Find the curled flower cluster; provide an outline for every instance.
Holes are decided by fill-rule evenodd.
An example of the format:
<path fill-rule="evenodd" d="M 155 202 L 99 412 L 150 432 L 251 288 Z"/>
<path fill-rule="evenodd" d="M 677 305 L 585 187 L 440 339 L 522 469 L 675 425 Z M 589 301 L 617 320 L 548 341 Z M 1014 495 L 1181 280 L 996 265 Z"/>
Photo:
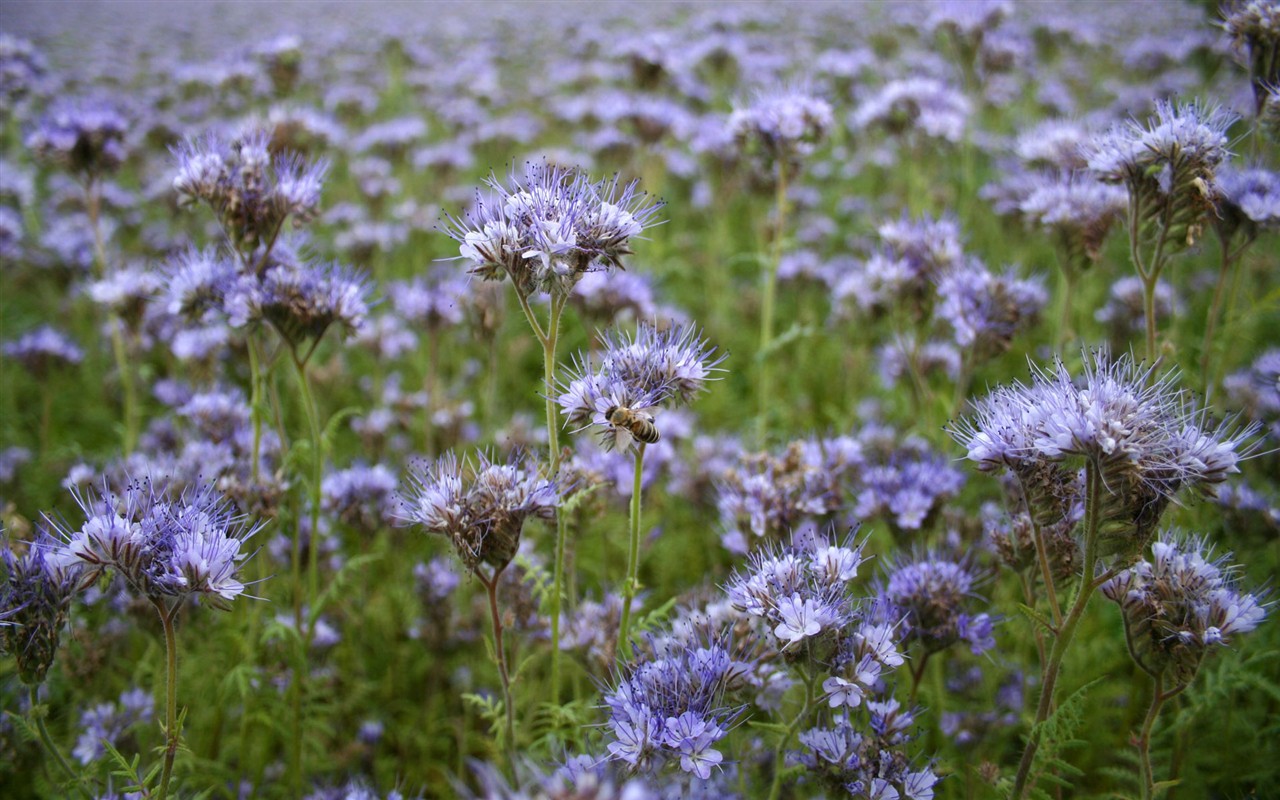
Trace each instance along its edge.
<path fill-rule="evenodd" d="M 877 604 L 877 612 L 888 620 L 900 623 L 899 637 L 905 642 L 918 642 L 926 654 L 940 651 L 959 641 L 965 641 L 976 656 L 994 647 L 993 621 L 987 613 L 970 614 L 967 608 L 973 597 L 973 589 L 978 579 L 971 565 L 964 559 L 950 559 L 934 553 L 926 553 L 889 566 L 887 579 L 878 593 L 881 603 Z"/>
<path fill-rule="evenodd" d="M 486 182 L 494 194 L 488 200 L 478 197 L 475 206 L 460 219 L 450 217 L 448 234 L 460 243 L 460 256 L 471 263 L 471 272 L 489 281 L 509 276 L 522 297 L 540 291 L 555 296 L 567 296 L 584 273 L 622 266 L 622 257 L 631 254 L 630 241 L 652 225 L 660 205 L 638 189 L 636 180 L 623 185 L 618 177 L 595 182 L 579 171 L 530 162 L 521 174 L 513 171 L 506 186 L 492 176 Z"/>
<path fill-rule="evenodd" d="M 1266 606 L 1257 595 L 1239 590 L 1234 567 L 1227 565 L 1228 554 L 1209 561 L 1207 545 L 1202 539 L 1180 537 L 1167 531 L 1151 545 L 1151 561 L 1143 560 L 1119 573 L 1100 588 L 1104 595 L 1122 608 L 1129 647 L 1138 665 L 1155 678 L 1167 677 L 1172 686 L 1185 686 L 1193 680 L 1205 656 L 1215 648 L 1229 645 L 1235 636 L 1252 631 L 1266 617 Z"/>
<path fill-rule="evenodd" d="M 1269 95 L 1275 91 L 1267 89 L 1280 83 L 1280 7 L 1272 0 L 1238 0 L 1224 7 L 1224 21 L 1223 26 L 1232 39 L 1234 46 L 1247 54 L 1257 113 L 1261 113 Z"/>
<path fill-rule="evenodd" d="M 627 450 L 636 438 L 636 425 L 653 424 L 653 409 L 687 403 L 703 390 L 726 355 L 719 354 L 702 338 L 698 329 L 689 323 L 660 330 L 652 325 L 641 324 L 634 335 L 606 333 L 601 336 L 602 353 L 598 369 L 590 355 L 577 359 L 575 367 L 562 381 L 561 392 L 556 399 L 568 423 L 584 427 L 597 426 L 604 447 Z"/>
<path fill-rule="evenodd" d="M 46 535 L 29 544 L 24 554 L 15 553 L 10 542 L 6 541 L 0 555 L 5 569 L 0 588 L 0 651 L 15 657 L 19 680 L 28 685 L 41 685 L 56 655 L 62 629 L 67 619 L 71 602 L 79 586 L 79 570 L 73 566 L 62 566 L 50 557 L 56 543 Z"/>
<path fill-rule="evenodd" d="M 1198 104 L 1163 101 L 1156 104 L 1155 115 L 1145 125 L 1133 120 L 1093 139 L 1083 148 L 1088 168 L 1104 181 L 1124 184 L 1129 190 L 1132 208 L 1136 210 L 1130 223 L 1145 240 L 1159 242 L 1170 252 L 1189 246 L 1198 239 L 1204 219 L 1215 207 L 1221 191 L 1217 181 L 1217 171 L 1229 157 L 1227 130 L 1236 118 L 1230 111 Z"/>
<path fill-rule="evenodd" d="M 908 733 L 916 721 L 914 712 L 903 709 L 895 699 L 869 702 L 870 734 L 860 733 L 847 718 L 837 717 L 831 727 L 816 727 L 800 733 L 799 739 L 805 750 L 798 760 L 811 771 L 811 776 L 823 785 L 850 797 L 871 800 L 898 798 L 905 800 L 932 800 L 939 778 L 929 766 L 915 771 L 903 748 L 913 737 Z"/>
<path fill-rule="evenodd" d="M 1009 469 L 1022 483 L 1027 502 L 1036 520 L 1047 506 L 1059 509 L 1047 517 L 1060 520 L 1061 464 L 1078 457 L 1097 471 L 1103 489 L 1104 555 L 1120 553 L 1133 558 L 1153 536 L 1161 515 L 1181 488 L 1209 491 L 1238 469 L 1237 463 L 1248 453 L 1256 426 L 1234 427 L 1231 421 L 1215 424 L 1176 387 L 1176 371 L 1158 377 L 1126 355 L 1113 359 L 1105 350 L 1086 355 L 1083 378 L 1078 385 L 1060 361 L 1052 370 L 1035 370 L 1029 387 L 1018 382 L 1000 387 L 976 403 L 974 416 L 951 427 L 952 434 L 968 450 L 968 457 L 983 470 Z"/>
<path fill-rule="evenodd" d="M 54 524 L 63 541 L 46 557 L 55 566 L 84 568 L 83 585 L 87 585 L 108 569 L 117 572 L 136 595 L 153 600 L 194 597 L 223 610 L 247 588 L 239 579 L 239 571 L 248 554 L 242 552 L 243 543 L 260 528 L 233 511 L 229 503 L 208 484 L 191 489 L 174 498 L 167 486 L 144 477 L 117 494 L 105 487 L 101 491 L 75 492 L 75 498 L 87 520 L 77 531 Z"/>
<path fill-rule="evenodd" d="M 724 705 L 725 692 L 735 684 L 745 667 L 732 659 L 729 652 L 719 643 L 713 642 L 700 647 L 660 650 L 651 657 L 630 667 L 616 688 L 603 697 L 611 715 L 607 725 L 611 740 L 608 745 L 609 759 L 627 763 L 635 772 L 656 772 L 668 763 L 678 763 L 680 770 L 708 781 L 713 767 L 721 765 L 724 757 L 714 746 L 732 727 L 737 711 Z"/>
<path fill-rule="evenodd" d="M 505 567 L 516 554 L 525 521 L 530 518 L 553 519 L 559 502 L 555 482 L 540 478 L 536 468 L 523 453 L 512 454 L 506 462 L 494 462 L 484 453 L 479 454 L 474 464 L 469 461 L 461 462 L 450 452 L 435 461 L 417 461 L 409 466 L 407 491 L 401 493 L 401 505 L 397 518 L 403 523 L 421 525 L 426 531 L 447 536 L 464 566 L 474 573 L 482 563 L 498 568 Z"/>
<path fill-rule="evenodd" d="M 213 135 L 183 144 L 177 151 L 178 173 L 172 183 L 182 205 L 204 203 L 214 211 L 225 233 L 239 252 L 251 253 L 261 246 L 270 249 L 286 221 L 292 218 L 296 225 L 308 222 L 319 212 L 320 194 L 328 167 L 325 162 L 308 163 L 296 155 L 274 154 L 270 148 L 271 139 L 267 131 L 258 130 L 229 141 Z"/>

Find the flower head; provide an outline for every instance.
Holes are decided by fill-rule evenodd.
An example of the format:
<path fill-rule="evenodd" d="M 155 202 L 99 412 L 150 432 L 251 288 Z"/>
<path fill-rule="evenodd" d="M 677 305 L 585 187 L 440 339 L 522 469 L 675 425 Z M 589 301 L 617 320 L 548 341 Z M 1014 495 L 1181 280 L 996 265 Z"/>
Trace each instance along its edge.
<path fill-rule="evenodd" d="M 177 173 L 172 183 L 182 205 L 204 203 L 214 211 L 221 226 L 237 250 L 244 254 L 252 253 L 260 247 L 270 248 L 288 219 L 299 225 L 309 222 L 318 214 L 321 191 L 328 166 L 324 161 L 309 163 L 297 155 L 272 153 L 270 131 L 252 130 L 230 141 L 214 135 L 188 141 L 176 149 Z"/>
<path fill-rule="evenodd" d="M 223 610 L 247 588 L 239 579 L 239 570 L 247 555 L 240 548 L 258 530 L 209 484 L 196 486 L 175 497 L 167 484 L 145 478 L 134 481 L 118 494 L 111 491 L 104 485 L 101 491 L 75 492 L 75 498 L 87 521 L 77 530 L 54 524 L 63 540 L 49 557 L 55 565 L 84 567 L 86 584 L 109 568 L 122 576 L 133 593 L 148 599 L 195 597 Z"/>
<path fill-rule="evenodd" d="M 632 182 L 623 184 L 619 177 L 594 182 L 580 171 L 543 164 L 528 163 L 521 174 L 513 170 L 506 185 L 493 176 L 486 181 L 493 194 L 487 198 L 477 197 L 475 207 L 460 219 L 451 217 L 448 234 L 460 243 L 460 257 L 472 263 L 471 272 L 489 281 L 509 275 L 522 297 L 538 291 L 565 297 L 584 273 L 622 266 L 622 257 L 632 253 L 630 241 L 652 225 L 661 203 L 654 203 Z"/>
<path fill-rule="evenodd" d="M 1228 554 L 1213 559 L 1204 540 L 1166 532 L 1151 547 L 1151 557 L 1123 571 L 1102 586 L 1103 595 L 1120 605 L 1126 622 L 1126 635 L 1140 667 L 1154 676 L 1168 675 L 1174 686 L 1184 686 L 1192 681 L 1205 655 L 1213 649 L 1230 644 L 1236 636 L 1253 630 L 1266 617 L 1267 607 L 1260 596 L 1239 590 L 1235 567 L 1227 565 Z"/>
<path fill-rule="evenodd" d="M 434 461 L 419 461 L 410 465 L 408 476 L 409 488 L 400 494 L 401 504 L 397 517 L 402 523 L 422 525 L 428 532 L 448 536 L 465 567 L 473 572 L 483 563 L 502 568 L 516 555 L 525 521 L 530 518 L 554 519 L 559 500 L 555 482 L 542 478 L 524 453 L 518 451 L 503 462 L 493 462 L 487 454 L 480 453 L 474 461 L 459 462 L 451 452 Z"/>
<path fill-rule="evenodd" d="M 125 139 L 129 126 L 127 120 L 111 105 L 102 100 L 64 100 L 54 106 L 27 138 L 26 145 L 40 159 L 59 165 L 80 180 L 93 180 L 105 173 L 114 171 L 129 154 Z"/>
<path fill-rule="evenodd" d="M 692 324 L 661 329 L 642 323 L 634 335 L 607 333 L 601 336 L 603 351 L 597 368 L 591 355 L 580 357 L 573 370 L 562 381 L 557 401 L 568 423 L 585 427 L 597 425 L 604 447 L 627 450 L 635 440 L 654 443 L 660 435 L 654 423 L 654 412 L 659 408 L 687 403 L 703 390 L 725 355 L 717 355 Z"/>
<path fill-rule="evenodd" d="M 28 544 L 25 553 L 15 553 L 11 542 L 6 539 L 0 554 L 5 569 L 0 587 L 0 651 L 13 655 L 17 663 L 19 680 L 28 685 L 41 685 L 55 657 L 62 629 L 66 621 L 72 599 L 79 585 L 79 571 L 76 567 L 59 565 L 50 556 L 56 543 L 46 534 L 42 534 L 37 540 Z"/>

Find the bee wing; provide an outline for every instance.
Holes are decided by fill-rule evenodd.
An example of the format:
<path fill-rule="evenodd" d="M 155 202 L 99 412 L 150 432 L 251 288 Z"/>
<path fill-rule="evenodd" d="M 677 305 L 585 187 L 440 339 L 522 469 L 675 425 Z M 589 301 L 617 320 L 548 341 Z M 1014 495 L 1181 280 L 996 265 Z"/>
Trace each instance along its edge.
<path fill-rule="evenodd" d="M 651 411 L 657 409 L 656 405 L 655 406 L 647 407 L 632 409 L 632 413 L 642 418 L 649 423 L 653 423 L 655 419 L 654 415 Z"/>
<path fill-rule="evenodd" d="M 633 437 L 629 429 L 621 426 L 614 426 L 614 449 L 620 452 L 628 449 L 632 445 Z"/>

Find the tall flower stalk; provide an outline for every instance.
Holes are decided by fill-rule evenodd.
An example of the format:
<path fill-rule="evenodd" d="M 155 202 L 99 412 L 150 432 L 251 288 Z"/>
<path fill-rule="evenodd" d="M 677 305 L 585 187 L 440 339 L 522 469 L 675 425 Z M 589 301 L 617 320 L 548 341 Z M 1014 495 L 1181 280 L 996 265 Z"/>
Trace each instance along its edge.
<path fill-rule="evenodd" d="M 757 354 L 757 391 L 760 413 L 757 423 L 757 437 L 762 440 L 768 428 L 767 420 L 773 409 L 773 379 L 771 359 L 774 344 L 777 277 L 787 233 L 789 184 L 799 175 L 803 157 L 810 154 L 834 124 L 833 111 L 827 102 L 798 90 L 781 89 L 760 94 L 750 103 L 734 111 L 727 122 L 730 132 L 744 150 L 757 156 L 765 170 L 772 174 L 775 219 L 772 228 L 771 254 L 762 260 L 760 344 Z"/>
<path fill-rule="evenodd" d="M 129 122 L 110 105 L 94 101 L 66 101 L 53 108 L 27 139 L 27 145 L 39 159 L 63 168 L 80 184 L 93 242 L 93 260 L 95 276 L 100 280 L 108 277 L 110 270 L 101 218 L 101 185 L 103 176 L 119 167 L 128 155 L 125 140 Z M 109 321 L 112 350 L 123 396 L 122 444 L 126 455 L 132 453 L 137 444 L 140 426 L 137 391 L 124 337 L 125 323 L 116 315 Z"/>
<path fill-rule="evenodd" d="M 1033 519 L 1048 520 L 1061 516 L 1064 500 L 1070 504 L 1068 476 L 1077 465 L 1084 471 L 1083 557 L 1075 574 L 1075 590 L 1060 621 L 1047 626 L 1053 642 L 1042 668 L 1042 686 L 1034 723 L 1018 769 L 1013 796 L 1021 799 L 1035 784 L 1034 768 L 1045 722 L 1054 707 L 1064 659 L 1095 591 L 1141 554 L 1154 535 L 1164 512 L 1181 489 L 1209 491 L 1237 469 L 1237 462 L 1248 454 L 1255 427 L 1234 430 L 1230 423 L 1215 424 L 1176 387 L 1176 372 L 1156 376 L 1151 368 L 1139 368 L 1128 356 L 1112 359 L 1105 351 L 1086 355 L 1083 379 L 1079 385 L 1060 362 L 1051 370 L 1035 370 L 1031 386 L 1016 383 L 1000 387 L 976 404 L 974 416 L 951 428 L 953 434 L 983 471 L 1009 470 L 1024 488 L 1024 501 Z M 1064 586 L 1054 586 L 1054 556 L 1036 536 L 1036 552 L 1049 596 L 1062 596 Z"/>
<path fill-rule="evenodd" d="M 643 464 L 646 445 L 659 442 L 661 435 L 656 413 L 662 408 L 689 402 L 702 391 L 725 356 L 714 352 L 694 325 L 675 326 L 664 330 L 643 323 L 634 335 L 606 333 L 600 336 L 601 351 L 597 368 L 591 354 L 580 355 L 556 398 L 569 424 L 596 430 L 604 448 L 625 452 L 634 447 L 634 473 L 630 512 L 627 577 L 622 588 L 623 601 L 618 654 L 630 653 L 631 602 L 639 592 L 640 525 Z"/>
<path fill-rule="evenodd" d="M 1153 363 L 1158 356 L 1155 296 L 1157 284 L 1170 258 L 1194 245 L 1202 236 L 1204 225 L 1217 206 L 1221 191 L 1217 183 L 1217 171 L 1230 155 L 1226 131 L 1237 118 L 1229 111 L 1196 103 L 1175 103 L 1164 101 L 1156 103 L 1155 114 L 1145 125 L 1132 120 L 1094 139 L 1083 148 L 1089 169 L 1105 181 L 1126 185 L 1129 195 L 1127 218 L 1131 260 L 1144 286 L 1144 308 L 1146 319 L 1146 356 Z"/>
<path fill-rule="evenodd" d="M 523 170 L 512 170 L 505 185 L 492 174 L 486 182 L 490 196 L 478 196 L 472 209 L 461 218 L 450 217 L 448 234 L 460 243 L 460 257 L 471 265 L 470 272 L 488 281 L 510 278 L 522 311 L 542 349 L 544 402 L 548 440 L 547 476 L 554 478 L 559 472 L 561 456 L 553 393 L 557 384 L 556 365 L 562 313 L 575 284 L 588 272 L 623 267 L 621 257 L 632 254 L 631 241 L 651 225 L 662 204 L 651 200 L 634 181 L 623 184 L 618 177 L 594 182 L 582 172 L 545 164 L 525 163 Z M 560 681 L 559 627 L 563 600 L 567 520 L 557 519 L 551 616 L 552 634 L 552 685 L 558 693 Z M 544 294 L 550 301 L 545 324 L 535 312 L 531 300 Z"/>
<path fill-rule="evenodd" d="M 487 591 L 494 639 L 494 654 L 503 688 L 505 733 L 502 745 L 510 772 L 514 770 L 516 746 L 515 701 L 508 655 L 503 640 L 503 625 L 497 596 L 500 577 L 517 553 L 525 522 L 530 518 L 555 519 L 560 496 L 555 481 L 542 478 L 521 452 L 502 462 L 495 462 L 481 453 L 474 462 L 460 462 L 451 452 L 434 461 L 418 461 L 410 466 L 407 489 L 401 494 L 400 521 L 410 525 L 421 525 L 427 532 L 447 537 L 463 566 L 477 578 Z"/>
<path fill-rule="evenodd" d="M 87 521 L 76 531 L 53 522 L 63 541 L 47 556 L 51 564 L 63 568 L 76 567 L 83 570 L 82 586 L 89 586 L 107 569 L 122 577 L 131 594 L 150 603 L 160 616 L 165 636 L 166 663 L 165 676 L 166 709 L 164 758 L 157 795 L 162 800 L 168 796 L 176 756 L 181 744 L 177 670 L 178 648 L 174 621 L 181 608 L 193 597 L 220 610 L 230 610 L 232 600 L 244 594 L 246 587 L 239 579 L 239 571 L 247 555 L 240 548 L 258 529 L 209 486 L 198 487 L 176 496 L 168 487 L 143 477 L 116 494 L 108 489 L 75 497 Z"/>
<path fill-rule="evenodd" d="M 1151 547 L 1151 556 L 1124 570 L 1102 586 L 1102 594 L 1119 605 L 1124 619 L 1126 643 L 1133 661 L 1153 679 L 1152 698 L 1136 741 L 1139 752 L 1140 787 L 1142 800 L 1152 800 L 1158 793 L 1150 752 L 1153 727 L 1164 704 L 1186 690 L 1193 682 L 1205 658 L 1220 647 L 1229 646 L 1236 636 L 1254 630 L 1266 615 L 1266 608 L 1258 596 L 1238 590 L 1236 568 L 1227 564 L 1228 554 L 1211 561 L 1205 541 L 1165 532 Z"/>
<path fill-rule="evenodd" d="M 1223 169 L 1219 177 L 1221 200 L 1218 214 L 1211 219 L 1219 242 L 1219 268 L 1212 301 L 1208 312 L 1201 352 L 1201 376 L 1206 392 L 1210 390 L 1211 376 L 1209 366 L 1213 350 L 1214 337 L 1221 314 L 1227 279 L 1239 263 L 1241 258 L 1261 233 L 1280 229 L 1280 174 L 1260 168 L 1242 170 Z"/>

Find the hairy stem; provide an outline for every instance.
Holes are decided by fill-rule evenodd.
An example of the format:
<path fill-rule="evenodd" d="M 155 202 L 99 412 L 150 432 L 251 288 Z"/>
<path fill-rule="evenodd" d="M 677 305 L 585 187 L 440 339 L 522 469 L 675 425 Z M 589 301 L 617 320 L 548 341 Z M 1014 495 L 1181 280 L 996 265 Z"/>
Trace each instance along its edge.
<path fill-rule="evenodd" d="M 623 587 L 623 602 L 617 649 L 619 655 L 632 653 L 629 638 L 632 602 L 638 593 L 639 585 L 638 575 L 639 565 L 641 503 L 643 466 L 646 444 L 640 441 L 635 452 L 634 461 L 633 489 L 630 506 L 628 563 L 627 574 Z"/>
<path fill-rule="evenodd" d="M 514 697 L 511 690 L 511 684 L 503 636 L 503 625 L 497 599 L 497 593 L 500 577 L 506 565 L 494 569 L 492 576 L 488 579 L 480 578 L 487 591 L 495 645 L 495 658 L 499 671 L 503 691 L 505 718 L 505 739 L 503 748 L 509 772 L 514 779 L 515 724 Z"/>
<path fill-rule="evenodd" d="M 1101 518 L 1102 482 L 1098 465 L 1091 460 L 1086 467 L 1087 493 L 1085 541 L 1082 573 L 1074 600 L 1055 637 L 1048 660 L 1043 669 L 1043 679 L 1036 717 L 1020 762 L 1012 796 L 1013 800 L 1021 800 L 1032 787 L 1031 772 L 1041 739 L 1041 725 L 1049 716 L 1053 707 L 1056 683 L 1060 674 L 1063 658 L 1074 637 L 1078 625 L 1095 590 L 1107 576 L 1096 578 L 1094 574 L 1097 557 L 1097 541 Z"/>
<path fill-rule="evenodd" d="M 773 343 L 777 277 L 783 250 L 787 219 L 787 175 L 785 161 L 780 158 L 777 163 L 777 174 L 775 204 L 777 216 L 771 256 L 765 266 L 762 277 L 763 286 L 758 374 L 759 378 L 758 392 L 760 407 L 760 413 L 757 423 L 757 440 L 763 445 L 768 428 L 767 419 L 772 410 L 772 371 L 770 349 Z"/>
<path fill-rule="evenodd" d="M 782 782 L 785 760 L 785 753 L 796 733 L 807 718 L 813 704 L 816 678 L 807 670 L 802 668 L 800 672 L 805 688 L 804 702 L 801 709 L 788 726 L 786 734 L 780 739 L 775 747 L 773 775 L 768 800 L 777 800 L 781 796 Z"/>
<path fill-rule="evenodd" d="M 31 711 L 31 715 L 35 722 L 41 742 L 49 756 L 51 756 L 61 771 L 69 781 L 76 783 L 81 794 L 88 800 L 92 800 L 92 794 L 79 783 L 79 779 L 75 772 L 52 739 L 45 724 L 43 711 L 37 713 L 36 709 L 41 705 L 38 699 L 38 685 L 30 685 L 29 690 L 29 703 Z"/>
<path fill-rule="evenodd" d="M 180 742 L 180 733 L 177 720 L 177 646 L 174 619 L 179 607 L 176 603 L 172 608 L 166 608 L 162 602 L 153 599 L 153 604 L 160 616 L 164 630 L 166 649 L 166 720 L 164 729 L 166 741 L 164 760 L 161 781 L 158 791 L 158 800 L 165 800 L 171 779 L 173 767 Z"/>

